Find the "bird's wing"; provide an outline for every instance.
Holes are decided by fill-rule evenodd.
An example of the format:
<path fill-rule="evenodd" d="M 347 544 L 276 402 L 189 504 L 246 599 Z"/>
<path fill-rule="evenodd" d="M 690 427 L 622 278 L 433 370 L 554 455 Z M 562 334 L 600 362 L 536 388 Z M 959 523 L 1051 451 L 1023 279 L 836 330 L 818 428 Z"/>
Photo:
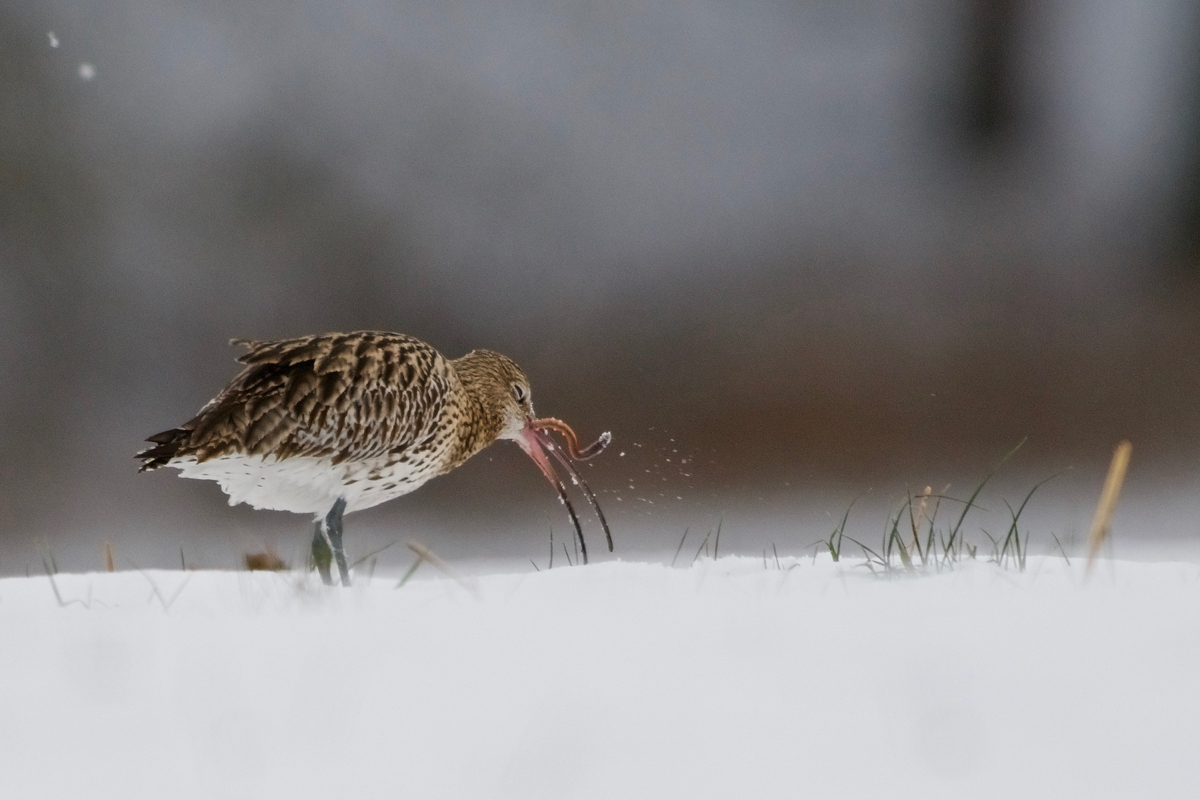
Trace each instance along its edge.
<path fill-rule="evenodd" d="M 194 456 L 201 461 L 227 454 L 330 457 L 336 462 L 371 458 L 415 447 L 432 437 L 455 376 L 439 352 L 419 340 L 399 334 L 360 332 L 348 334 L 332 334 L 269 342 L 236 341 L 250 349 L 237 360 L 246 365 L 242 372 L 188 423 L 148 439 L 158 445 L 138 455 L 144 459 L 143 470 L 161 466 L 176 456 Z"/>

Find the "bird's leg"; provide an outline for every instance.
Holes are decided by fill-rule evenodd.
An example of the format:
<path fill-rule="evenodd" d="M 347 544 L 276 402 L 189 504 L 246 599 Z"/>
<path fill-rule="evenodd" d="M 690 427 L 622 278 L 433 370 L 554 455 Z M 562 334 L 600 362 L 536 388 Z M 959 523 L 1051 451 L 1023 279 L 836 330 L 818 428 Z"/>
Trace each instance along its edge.
<path fill-rule="evenodd" d="M 346 506 L 345 498 L 339 498 L 334 504 L 327 516 L 325 522 L 325 526 L 338 568 L 343 586 L 350 586 L 350 581 L 342 540 L 343 526 L 343 513 Z"/>
<path fill-rule="evenodd" d="M 318 571 L 324 584 L 332 585 L 331 569 L 332 551 L 324 532 L 322 520 L 317 520 L 314 525 L 315 529 L 312 544 L 312 560 Z"/>

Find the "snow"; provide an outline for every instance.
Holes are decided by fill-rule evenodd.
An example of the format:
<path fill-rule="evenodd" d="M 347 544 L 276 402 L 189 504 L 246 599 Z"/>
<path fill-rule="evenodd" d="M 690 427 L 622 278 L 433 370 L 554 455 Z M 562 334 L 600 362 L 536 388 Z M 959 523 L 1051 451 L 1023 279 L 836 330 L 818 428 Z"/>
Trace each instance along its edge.
<path fill-rule="evenodd" d="M 885 578 L 847 562 L 746 559 L 723 558 L 684 568 L 616 562 L 478 579 L 476 596 L 426 567 L 398 590 L 395 579 L 359 577 L 350 589 L 327 588 L 296 574 L 153 571 L 0 579 L 0 766 L 6 798 L 180 798 L 364 796 L 432 798 L 873 798 L 1200 797 L 1200 778 L 1192 762 L 1200 733 L 1200 567 L 1182 563 L 1103 563 L 1085 583 L 1081 563 L 1033 557 L 1025 574 L 973 561 L 936 576 Z"/>

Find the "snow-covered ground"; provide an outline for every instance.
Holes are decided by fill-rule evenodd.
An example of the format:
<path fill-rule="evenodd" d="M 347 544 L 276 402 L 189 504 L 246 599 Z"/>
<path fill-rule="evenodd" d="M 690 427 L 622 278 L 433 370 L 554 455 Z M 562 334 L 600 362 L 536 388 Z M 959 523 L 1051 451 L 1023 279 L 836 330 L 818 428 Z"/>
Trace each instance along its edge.
<path fill-rule="evenodd" d="M 1080 563 L 1033 558 L 1025 574 L 970 561 L 943 575 L 880 579 L 849 563 L 784 561 L 724 558 L 677 569 L 652 564 L 615 563 L 479 578 L 475 593 L 427 568 L 397 591 L 395 577 L 330 590 L 296 574 L 161 571 L 56 576 L 61 608 L 48 577 L 0 580 L 0 796 L 13 798 L 662 798 L 1193 798 L 1200 797 L 1200 568 L 1193 564 L 1104 563 L 1085 584 Z"/>

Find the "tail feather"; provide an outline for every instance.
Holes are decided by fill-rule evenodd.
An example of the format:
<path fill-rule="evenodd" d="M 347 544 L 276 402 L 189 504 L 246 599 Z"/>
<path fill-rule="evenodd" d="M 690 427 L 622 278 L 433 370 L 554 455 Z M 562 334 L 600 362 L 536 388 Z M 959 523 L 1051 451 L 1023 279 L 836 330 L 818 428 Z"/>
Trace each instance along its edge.
<path fill-rule="evenodd" d="M 146 440 L 156 445 L 136 453 L 135 458 L 143 460 L 138 472 L 153 470 L 166 465 L 180 454 L 180 450 L 190 438 L 191 430 L 180 428 L 174 428 L 150 436 Z"/>

